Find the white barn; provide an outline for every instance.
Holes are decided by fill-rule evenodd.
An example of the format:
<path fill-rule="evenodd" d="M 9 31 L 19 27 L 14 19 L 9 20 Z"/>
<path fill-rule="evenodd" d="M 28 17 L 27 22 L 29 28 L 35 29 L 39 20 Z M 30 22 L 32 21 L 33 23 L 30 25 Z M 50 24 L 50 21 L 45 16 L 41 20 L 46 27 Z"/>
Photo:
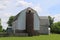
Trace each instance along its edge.
<path fill-rule="evenodd" d="M 33 35 L 40 34 L 42 30 L 41 27 L 42 29 L 41 24 L 42 22 L 39 20 L 41 20 L 36 11 L 29 7 L 25 9 L 18 13 L 15 17 L 12 23 L 12 29 L 14 34 L 19 33 L 27 33 L 29 35 Z M 46 29 L 50 28 L 49 27 L 49 22 L 47 20 L 45 23 L 47 22 L 47 26 L 46 24 L 47 28 Z M 44 33 L 45 32 L 44 29 L 42 33 Z M 48 35 L 48 31 L 46 31 L 46 35 L 47 33 Z M 43 21 L 44 19 L 45 19 L 44 17 Z M 42 17 L 41 16 L 41 18 L 42 18 Z M 43 23 L 44 23 L 45 22 L 43 22 Z M 45 26 L 45 25 L 44 24 L 44 26 Z"/>

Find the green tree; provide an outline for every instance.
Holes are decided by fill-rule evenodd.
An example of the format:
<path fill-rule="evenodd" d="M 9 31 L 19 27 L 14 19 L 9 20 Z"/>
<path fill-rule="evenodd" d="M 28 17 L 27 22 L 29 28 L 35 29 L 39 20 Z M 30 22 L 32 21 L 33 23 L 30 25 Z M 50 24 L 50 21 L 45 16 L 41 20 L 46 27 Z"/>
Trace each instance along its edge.
<path fill-rule="evenodd" d="M 51 28 L 51 32 L 52 30 L 53 24 L 54 20 L 55 19 L 50 16 L 48 16 L 50 25 L 49 27 Z"/>
<path fill-rule="evenodd" d="M 50 28 L 53 24 L 54 20 L 55 19 L 50 16 L 48 16 L 50 25 Z"/>
<path fill-rule="evenodd" d="M 8 22 L 7 21 L 8 26 L 12 26 L 12 21 L 13 23 L 14 16 L 10 16 Z"/>
<path fill-rule="evenodd" d="M 6 32 L 5 28 L 4 30 L 3 28 L 2 32 Z"/>
<path fill-rule="evenodd" d="M 1 19 L 0 20 L 0 33 L 2 30 Z"/>
<path fill-rule="evenodd" d="M 56 33 L 60 33 L 60 22 L 56 22 L 53 24 L 52 31 L 52 32 Z"/>

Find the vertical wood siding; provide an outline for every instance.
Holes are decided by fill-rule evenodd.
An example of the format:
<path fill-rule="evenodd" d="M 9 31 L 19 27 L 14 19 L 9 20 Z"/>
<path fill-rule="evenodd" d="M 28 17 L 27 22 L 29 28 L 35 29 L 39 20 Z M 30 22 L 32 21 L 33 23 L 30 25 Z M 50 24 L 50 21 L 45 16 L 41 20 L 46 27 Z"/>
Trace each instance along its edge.
<path fill-rule="evenodd" d="M 33 35 L 34 31 L 34 24 L 33 26 L 34 20 L 34 14 L 30 12 L 28 13 L 26 13 L 26 30 L 30 37 L 30 35 Z"/>
<path fill-rule="evenodd" d="M 13 22 L 12 25 L 12 29 L 15 34 L 16 27 L 17 29 L 17 24 L 18 20 L 17 20 Z"/>
<path fill-rule="evenodd" d="M 34 30 L 40 30 L 40 21 L 37 14 L 34 14 Z"/>
<path fill-rule="evenodd" d="M 26 28 L 25 29 L 26 22 L 25 24 L 26 20 L 26 15 L 25 10 L 22 12 L 21 12 L 18 18 L 18 22 L 17 29 L 20 30 L 25 30 Z"/>
<path fill-rule="evenodd" d="M 13 30 L 17 28 L 16 25 L 17 27 L 17 21 L 18 20 L 14 21 L 12 26 L 14 26 L 12 28 Z"/>
<path fill-rule="evenodd" d="M 49 34 L 49 30 L 47 29 L 50 27 L 43 25 L 40 27 L 40 34 Z"/>

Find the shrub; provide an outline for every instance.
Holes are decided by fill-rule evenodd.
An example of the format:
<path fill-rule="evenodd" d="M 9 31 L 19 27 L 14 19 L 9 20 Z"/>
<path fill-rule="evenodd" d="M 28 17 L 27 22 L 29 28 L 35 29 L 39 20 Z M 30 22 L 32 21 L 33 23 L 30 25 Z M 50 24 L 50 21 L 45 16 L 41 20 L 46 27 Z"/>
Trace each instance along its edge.
<path fill-rule="evenodd" d="M 51 28 L 51 31 L 54 33 L 60 33 L 60 22 L 56 22 L 56 24 L 55 22 Z"/>

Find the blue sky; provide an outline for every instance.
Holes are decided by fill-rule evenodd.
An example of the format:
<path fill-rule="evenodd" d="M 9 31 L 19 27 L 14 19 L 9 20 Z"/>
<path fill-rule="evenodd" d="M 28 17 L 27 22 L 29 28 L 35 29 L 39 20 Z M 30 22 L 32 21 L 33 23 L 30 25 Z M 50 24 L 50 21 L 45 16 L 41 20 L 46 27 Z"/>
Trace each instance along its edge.
<path fill-rule="evenodd" d="M 28 7 L 30 7 L 37 11 L 38 13 L 38 15 L 43 16 L 49 16 L 50 14 L 51 17 L 55 17 L 54 22 L 60 21 L 60 0 L 0 0 L 0 17 L 2 20 L 2 24 L 4 29 L 5 28 L 8 26 L 7 23 L 8 20 L 11 15 L 15 16 L 17 14 L 22 10 Z"/>

